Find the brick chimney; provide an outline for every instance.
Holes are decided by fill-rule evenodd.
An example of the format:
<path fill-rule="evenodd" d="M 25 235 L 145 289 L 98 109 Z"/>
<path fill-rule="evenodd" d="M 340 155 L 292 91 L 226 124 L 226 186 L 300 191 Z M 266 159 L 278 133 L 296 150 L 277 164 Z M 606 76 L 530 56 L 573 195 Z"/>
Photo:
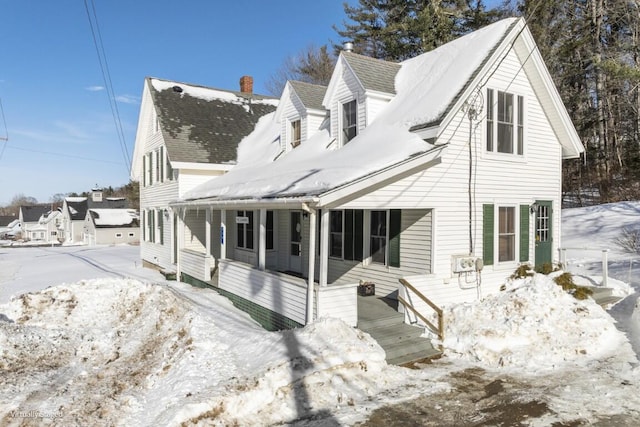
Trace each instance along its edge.
<path fill-rule="evenodd" d="M 253 93 L 253 78 L 250 76 L 242 76 L 240 79 L 240 91 L 244 93 L 249 93 L 249 94 Z"/>

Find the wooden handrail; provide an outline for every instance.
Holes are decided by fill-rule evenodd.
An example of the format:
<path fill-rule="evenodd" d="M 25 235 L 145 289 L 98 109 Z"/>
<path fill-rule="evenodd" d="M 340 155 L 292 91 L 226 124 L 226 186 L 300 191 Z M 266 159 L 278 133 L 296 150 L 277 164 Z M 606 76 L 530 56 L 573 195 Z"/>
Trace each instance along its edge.
<path fill-rule="evenodd" d="M 434 310 L 438 317 L 438 324 L 437 328 L 424 316 L 416 310 L 411 303 L 399 296 L 398 297 L 399 302 L 403 304 L 407 308 L 430 327 L 434 332 L 437 331 L 438 338 L 442 341 L 444 338 L 444 333 L 443 310 L 425 296 L 406 280 L 402 278 L 398 281 L 409 290 L 411 291 Z"/>

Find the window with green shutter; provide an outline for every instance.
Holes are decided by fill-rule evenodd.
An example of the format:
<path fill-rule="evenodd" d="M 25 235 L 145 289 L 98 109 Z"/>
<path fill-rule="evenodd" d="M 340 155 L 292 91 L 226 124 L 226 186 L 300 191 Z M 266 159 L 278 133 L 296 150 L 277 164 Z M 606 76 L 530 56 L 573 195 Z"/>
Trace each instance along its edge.
<path fill-rule="evenodd" d="M 493 265 L 494 261 L 494 220 L 495 216 L 493 204 L 483 204 L 483 259 L 484 265 Z"/>

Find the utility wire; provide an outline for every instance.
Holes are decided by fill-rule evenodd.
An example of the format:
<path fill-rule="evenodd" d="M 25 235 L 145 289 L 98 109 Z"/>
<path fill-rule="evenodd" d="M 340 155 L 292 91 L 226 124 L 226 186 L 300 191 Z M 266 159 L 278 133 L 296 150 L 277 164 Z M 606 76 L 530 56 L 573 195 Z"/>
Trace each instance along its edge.
<path fill-rule="evenodd" d="M 110 106 L 123 157 L 127 171 L 130 173 L 131 165 L 131 161 L 129 156 L 121 120 L 110 74 L 105 50 L 103 45 L 94 2 L 91 0 L 91 11 L 87 0 L 84 0 L 85 8 L 90 26 L 94 44 L 98 57 L 104 84 L 108 94 Z"/>
<path fill-rule="evenodd" d="M 0 98 L 0 115 L 1 115 L 4 126 L 5 132 L 6 137 L 0 137 L 0 141 L 4 141 L 4 142 L 3 146 L 1 151 L 0 149 L 0 161 L 1 161 L 8 142 L 9 137 L 8 136 L 8 129 L 6 123 L 6 121 L 2 104 L 2 100 Z"/>
<path fill-rule="evenodd" d="M 40 150 L 30 149 L 21 147 L 9 146 L 9 149 L 22 151 L 34 153 L 43 154 L 61 157 L 68 158 L 98 162 L 103 163 L 116 164 L 120 164 L 120 162 L 106 160 L 72 155 L 59 153 Z M 8 146 L 8 143 L 5 143 L 3 150 Z"/>

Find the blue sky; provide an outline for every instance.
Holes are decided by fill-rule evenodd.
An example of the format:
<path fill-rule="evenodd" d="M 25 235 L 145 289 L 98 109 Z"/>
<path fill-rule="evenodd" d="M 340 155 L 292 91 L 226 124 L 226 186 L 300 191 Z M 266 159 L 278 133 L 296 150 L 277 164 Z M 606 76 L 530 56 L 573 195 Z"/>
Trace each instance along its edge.
<path fill-rule="evenodd" d="M 47 203 L 54 194 L 87 191 L 96 185 L 117 187 L 128 182 L 129 173 L 114 120 L 83 0 L 44 0 L 12 1 L 0 1 L 3 22 L 0 26 L 0 95 L 7 126 L 0 119 L 0 138 L 9 136 L 8 142 L 0 141 L 0 206 L 7 205 L 17 193 L 34 197 Z M 264 84 L 289 55 L 293 55 L 312 43 L 316 45 L 341 41 L 331 25 L 344 21 L 343 0 L 239 0 L 229 1 L 191 0 L 180 2 L 165 0 L 94 0 L 99 26 L 129 157 L 133 149 L 144 78 L 150 76 L 220 88 L 238 90 L 241 75 L 253 75 L 255 92 L 265 93 Z"/>

